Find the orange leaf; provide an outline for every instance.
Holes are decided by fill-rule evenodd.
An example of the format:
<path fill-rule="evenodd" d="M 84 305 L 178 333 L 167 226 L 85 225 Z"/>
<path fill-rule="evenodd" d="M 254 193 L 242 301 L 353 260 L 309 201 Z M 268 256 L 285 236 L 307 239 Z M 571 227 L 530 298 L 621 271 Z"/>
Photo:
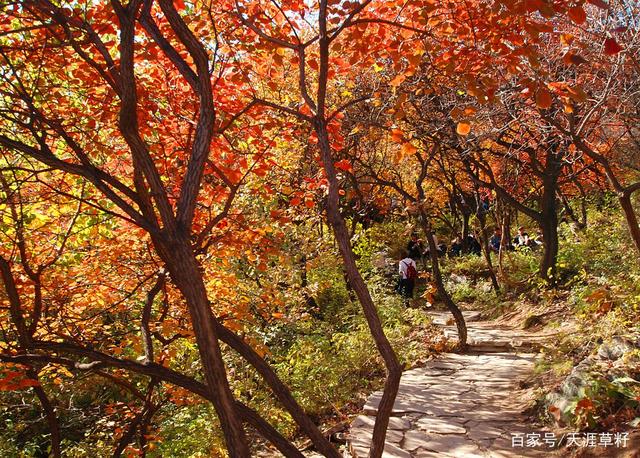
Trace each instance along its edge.
<path fill-rule="evenodd" d="M 555 419 L 556 421 L 560 421 L 562 414 L 561 410 L 558 407 L 554 406 L 550 406 L 548 409 L 551 414 Z"/>
<path fill-rule="evenodd" d="M 468 116 L 472 116 L 476 114 L 476 108 L 474 107 L 466 107 L 464 110 L 464 114 Z"/>
<path fill-rule="evenodd" d="M 406 75 L 401 73 L 402 74 L 397 75 L 393 80 L 391 80 L 389 84 L 394 87 L 399 87 L 406 78 Z"/>
<path fill-rule="evenodd" d="M 291 205 L 296 206 L 300 204 L 301 203 L 301 199 L 297 197 L 295 197 L 291 199 L 290 202 Z"/>
<path fill-rule="evenodd" d="M 578 6 L 571 8 L 568 10 L 568 14 L 571 19 L 577 24 L 583 24 L 586 20 L 586 13 L 584 10 L 581 6 Z"/>
<path fill-rule="evenodd" d="M 569 46 L 574 40 L 574 35 L 570 34 L 561 34 L 560 37 L 560 42 L 565 46 Z"/>
<path fill-rule="evenodd" d="M 581 409 L 586 411 L 593 410 L 594 406 L 593 402 L 588 398 L 584 398 L 577 402 L 576 409 L 577 410 Z"/>
<path fill-rule="evenodd" d="M 537 92 L 536 97 L 536 105 L 541 109 L 547 109 L 551 107 L 553 100 L 550 92 L 544 88 L 540 88 Z"/>
<path fill-rule="evenodd" d="M 587 95 L 586 93 L 580 85 L 579 85 L 572 87 L 568 87 L 567 90 L 570 98 L 577 102 L 582 103 L 586 101 L 587 99 Z"/>
<path fill-rule="evenodd" d="M 405 142 L 402 146 L 401 151 L 404 156 L 415 154 L 417 151 L 419 149 L 409 142 Z"/>
<path fill-rule="evenodd" d="M 402 143 L 404 140 L 404 138 L 402 130 L 398 129 L 392 129 L 391 134 L 392 132 L 391 140 L 397 143 Z"/>
<path fill-rule="evenodd" d="M 624 49 L 617 43 L 615 39 L 611 38 L 607 38 L 604 43 L 604 50 L 605 54 L 610 55 L 614 55 L 618 53 Z"/>
<path fill-rule="evenodd" d="M 466 122 L 459 122 L 457 125 L 456 131 L 459 135 L 466 136 L 470 133 L 471 129 L 470 123 Z"/>

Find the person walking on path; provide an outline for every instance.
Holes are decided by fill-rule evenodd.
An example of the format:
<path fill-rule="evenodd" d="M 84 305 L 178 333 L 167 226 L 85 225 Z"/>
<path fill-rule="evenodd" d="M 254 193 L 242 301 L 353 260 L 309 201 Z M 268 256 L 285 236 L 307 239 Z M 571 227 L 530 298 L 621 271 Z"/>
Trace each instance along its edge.
<path fill-rule="evenodd" d="M 399 263 L 399 273 L 400 277 L 399 288 L 398 288 L 401 295 L 408 300 L 413 298 L 413 292 L 418 274 L 417 266 L 414 260 L 410 257 L 408 251 Z"/>

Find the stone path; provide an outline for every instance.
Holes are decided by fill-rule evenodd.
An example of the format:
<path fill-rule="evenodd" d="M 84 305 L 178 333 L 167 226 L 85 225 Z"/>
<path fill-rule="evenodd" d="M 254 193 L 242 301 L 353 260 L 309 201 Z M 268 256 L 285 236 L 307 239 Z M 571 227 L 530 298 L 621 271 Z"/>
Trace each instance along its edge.
<path fill-rule="evenodd" d="M 522 412 L 529 400 L 523 398 L 518 382 L 528 376 L 533 368 L 535 354 L 512 352 L 518 348 L 525 348 L 541 342 L 536 334 L 505 326 L 499 329 L 491 328 L 491 322 L 477 321 L 479 314 L 468 313 L 469 342 L 477 349 L 486 349 L 465 354 L 445 354 L 423 367 L 410 370 L 403 374 L 399 391 L 394 407 L 383 458 L 436 457 L 492 457 L 549 456 L 549 449 L 512 448 L 512 433 L 533 433 L 532 428 L 526 425 Z M 373 427 L 381 392 L 375 392 L 367 399 L 363 414 L 356 418 L 351 425 L 348 443 L 352 457 L 361 458 L 368 456 Z M 456 328 L 446 324 L 450 315 L 434 313 L 434 321 L 443 326 L 452 336 Z"/>
<path fill-rule="evenodd" d="M 544 342 L 556 334 L 552 331 L 535 332 L 519 329 L 512 326 L 497 323 L 493 321 L 480 321 L 480 312 L 474 311 L 463 311 L 468 330 L 468 343 L 474 352 L 499 352 L 522 351 L 537 352 Z M 432 311 L 431 315 L 434 323 L 442 328 L 445 337 L 453 341 L 457 341 L 457 330 L 450 313 Z"/>

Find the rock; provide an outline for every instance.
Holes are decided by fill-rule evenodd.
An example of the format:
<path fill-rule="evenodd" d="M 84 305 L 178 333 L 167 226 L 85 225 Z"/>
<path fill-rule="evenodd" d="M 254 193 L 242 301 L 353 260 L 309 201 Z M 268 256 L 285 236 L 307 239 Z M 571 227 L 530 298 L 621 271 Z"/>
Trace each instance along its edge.
<path fill-rule="evenodd" d="M 541 316 L 539 315 L 529 315 L 524 321 L 523 326 L 522 324 L 522 329 L 526 330 L 544 324 L 544 322 Z"/>
<path fill-rule="evenodd" d="M 498 438 L 506 435 L 505 431 L 511 426 L 511 422 L 479 422 L 473 421 L 466 424 L 468 428 L 468 432 L 467 436 L 474 441 L 481 441 Z"/>
<path fill-rule="evenodd" d="M 368 445 L 371 442 L 373 434 L 373 427 L 358 427 L 360 428 L 355 428 L 350 431 L 350 436 L 358 440 L 366 441 Z M 404 430 L 399 430 L 387 429 L 386 442 L 391 443 L 397 445 L 403 440 L 404 436 Z"/>
<path fill-rule="evenodd" d="M 406 430 L 411 427 L 411 423 L 408 418 L 400 417 L 390 417 L 388 429 L 393 430 Z M 350 428 L 368 427 L 372 430 L 374 426 L 376 418 L 377 417 L 373 416 L 359 415 L 352 423 Z"/>
<path fill-rule="evenodd" d="M 468 283 L 468 281 L 467 277 L 463 275 L 451 274 L 450 277 L 450 281 L 455 284 L 461 284 Z"/>
<path fill-rule="evenodd" d="M 591 384 L 592 380 L 591 376 L 586 370 L 586 368 L 575 367 L 569 375 L 561 385 L 560 391 L 563 396 L 570 398 L 574 398 L 578 396 L 582 388 L 583 388 Z"/>
<path fill-rule="evenodd" d="M 439 360 L 433 360 L 426 363 L 425 367 L 433 369 L 442 369 L 459 370 L 465 367 L 463 366 L 465 365 L 458 363 Z"/>
<path fill-rule="evenodd" d="M 370 440 L 362 440 L 358 438 L 351 443 L 351 450 L 353 458 L 365 458 L 368 456 L 370 447 Z M 411 454 L 397 446 L 386 442 L 382 458 L 411 458 Z"/>
<path fill-rule="evenodd" d="M 629 339 L 619 336 L 615 336 L 609 341 L 602 344 L 598 350 L 597 355 L 602 359 L 612 361 L 618 360 L 620 358 L 626 353 L 634 349 L 635 347 L 634 343 Z"/>
<path fill-rule="evenodd" d="M 388 255 L 387 251 L 386 252 L 385 250 L 374 253 L 372 262 L 373 266 L 381 270 L 386 268 Z"/>
<path fill-rule="evenodd" d="M 477 445 L 462 435 L 443 435 L 429 434 L 419 431 L 407 431 L 403 445 L 404 450 L 413 451 L 421 450 L 448 454 L 457 457 L 471 457 L 483 455 Z"/>
<path fill-rule="evenodd" d="M 420 429 L 428 433 L 447 434 L 466 434 L 466 429 L 454 420 L 450 418 L 424 417 L 416 422 L 416 426 Z"/>

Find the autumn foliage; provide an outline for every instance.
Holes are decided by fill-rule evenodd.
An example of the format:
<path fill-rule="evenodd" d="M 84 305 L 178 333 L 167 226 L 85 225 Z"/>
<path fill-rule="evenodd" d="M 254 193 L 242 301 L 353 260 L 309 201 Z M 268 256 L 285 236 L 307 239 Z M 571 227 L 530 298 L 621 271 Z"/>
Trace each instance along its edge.
<path fill-rule="evenodd" d="M 213 406 L 230 457 L 251 456 L 249 433 L 261 436 L 287 456 L 302 456 L 298 448 L 250 403 L 251 395 L 235 391 L 231 355 L 254 370 L 260 390 L 279 402 L 299 432 L 324 456 L 340 456 L 269 364 L 269 344 L 257 328 L 285 323 L 292 297 L 287 270 L 305 220 L 320 216 L 334 235 L 348 285 L 358 302 L 388 374 L 370 455 L 379 458 L 402 367 L 387 337 L 353 251 L 351 228 L 385 219 L 399 207 L 429 235 L 449 207 L 466 222 L 486 204 L 498 209 L 497 222 L 508 227 L 512 212 L 521 212 L 541 227 L 546 245 L 539 274 L 552 286 L 556 278 L 559 213 L 590 190 L 611 190 L 617 195 L 639 251 L 640 231 L 631 195 L 640 188 L 637 171 L 637 119 L 638 31 L 633 28 L 640 13 L 634 2 L 515 0 L 474 1 L 251 1 L 189 2 L 165 0 L 62 1 L 30 0 L 3 3 L 0 15 L 0 245 L 1 299 L 0 391 L 35 390 L 48 425 L 52 456 L 61 456 L 64 437 L 55 410 L 57 385 L 80 374 L 90 374 L 133 399 L 118 420 L 113 448 L 118 456 L 131 448 L 137 436 L 140 454 L 153 448 L 153 416 L 163 405 L 206 402 Z M 435 287 L 447 298 L 434 258 Z M 187 365 L 183 348 L 193 348 L 198 359 Z"/>

